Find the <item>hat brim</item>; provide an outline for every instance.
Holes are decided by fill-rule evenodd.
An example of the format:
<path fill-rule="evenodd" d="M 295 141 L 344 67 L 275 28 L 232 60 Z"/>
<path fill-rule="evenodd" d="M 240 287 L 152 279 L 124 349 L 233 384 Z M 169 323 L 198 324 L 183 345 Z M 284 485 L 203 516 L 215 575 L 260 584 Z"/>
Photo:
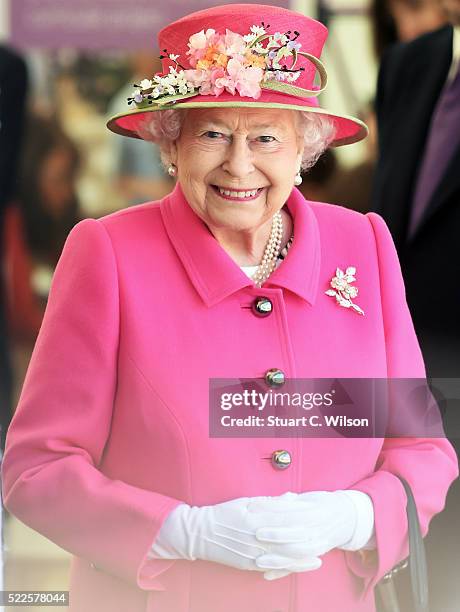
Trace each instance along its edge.
<path fill-rule="evenodd" d="M 365 138 L 368 134 L 368 129 L 365 123 L 354 117 L 336 113 L 327 109 L 316 106 L 311 98 L 304 99 L 277 93 L 264 91 L 259 99 L 244 98 L 227 93 L 223 93 L 219 96 L 206 96 L 198 95 L 191 98 L 180 99 L 168 104 L 152 104 L 152 107 L 131 110 L 127 112 L 118 114 L 110 118 L 106 125 L 110 131 L 124 136 L 141 139 L 136 130 L 139 124 L 145 119 L 149 113 L 169 109 L 212 108 L 277 108 L 310 112 L 333 118 L 336 126 L 336 136 L 331 146 L 337 147 L 357 142 Z"/>

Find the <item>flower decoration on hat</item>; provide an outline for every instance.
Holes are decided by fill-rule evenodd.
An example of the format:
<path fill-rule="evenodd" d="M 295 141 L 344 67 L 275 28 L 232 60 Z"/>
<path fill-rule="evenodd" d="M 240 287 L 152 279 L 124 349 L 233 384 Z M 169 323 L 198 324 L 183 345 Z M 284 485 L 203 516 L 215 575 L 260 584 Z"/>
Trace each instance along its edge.
<path fill-rule="evenodd" d="M 135 85 L 136 89 L 128 100 L 129 104 L 135 103 L 138 108 L 146 108 L 150 105 L 173 103 L 177 100 L 198 95 L 209 95 L 218 96 L 225 91 L 244 97 L 259 99 L 263 88 L 286 92 L 286 86 L 293 95 L 316 96 L 324 89 L 326 81 L 326 73 L 319 59 L 312 55 L 301 51 L 301 43 L 297 41 L 300 32 L 294 31 L 268 33 L 269 25 L 262 24 L 250 26 L 250 32 L 244 35 L 226 29 L 225 33 L 219 33 L 212 29 L 202 30 L 189 37 L 186 59 L 190 67 L 186 67 L 179 63 L 180 56 L 164 49 L 164 54 L 159 59 L 170 59 L 169 74 L 155 74 L 152 79 L 145 79 Z M 299 77 L 304 68 L 298 65 L 299 56 L 304 56 L 315 64 L 321 76 L 321 87 L 308 90 L 298 88 L 292 85 Z"/>
<path fill-rule="evenodd" d="M 356 268 L 351 266 L 346 268 L 345 272 L 339 268 L 336 269 L 336 273 L 330 282 L 331 289 L 325 291 L 326 295 L 336 298 L 336 303 L 341 306 L 355 310 L 359 314 L 364 315 L 364 312 L 357 304 L 353 303 L 353 299 L 358 295 L 358 289 L 356 286 L 349 284 L 355 281 Z"/>

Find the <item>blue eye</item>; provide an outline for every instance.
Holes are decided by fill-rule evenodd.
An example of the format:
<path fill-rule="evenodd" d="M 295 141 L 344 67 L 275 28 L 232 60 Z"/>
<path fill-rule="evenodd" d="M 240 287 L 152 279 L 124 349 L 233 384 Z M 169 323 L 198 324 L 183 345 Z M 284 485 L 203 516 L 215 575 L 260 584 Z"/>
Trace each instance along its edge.
<path fill-rule="evenodd" d="M 216 131 L 206 131 L 203 135 L 211 139 L 220 139 L 224 135 Z"/>
<path fill-rule="evenodd" d="M 267 135 L 263 135 L 259 137 L 259 140 L 264 143 L 270 143 L 275 141 L 276 139 L 275 137 Z"/>

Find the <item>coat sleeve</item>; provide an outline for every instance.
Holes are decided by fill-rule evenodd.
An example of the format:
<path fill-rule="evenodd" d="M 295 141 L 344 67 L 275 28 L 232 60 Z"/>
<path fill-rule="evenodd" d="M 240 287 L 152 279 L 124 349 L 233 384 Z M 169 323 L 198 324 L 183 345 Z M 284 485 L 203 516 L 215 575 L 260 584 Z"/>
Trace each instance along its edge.
<path fill-rule="evenodd" d="M 349 568 L 364 579 L 363 598 L 367 597 L 368 593 L 385 574 L 408 555 L 408 538 L 405 491 L 396 473 L 408 481 L 414 494 L 423 535 L 426 535 L 431 518 L 444 508 L 446 496 L 449 486 L 458 475 L 458 463 L 455 451 L 447 439 L 442 437 L 430 438 L 385 438 L 374 473 L 350 487 L 368 494 L 371 498 L 374 506 L 375 520 L 376 554 L 370 553 L 366 563 L 361 552 L 345 552 Z M 381 216 L 375 213 L 367 213 L 367 217 L 374 233 L 379 270 L 381 299 L 386 347 L 388 378 L 426 378 L 425 366 L 406 300 L 403 278 L 395 247 L 389 230 Z"/>
<path fill-rule="evenodd" d="M 68 237 L 54 275 L 46 311 L 29 366 L 17 408 L 7 433 L 6 446 L 2 464 L 2 491 L 5 507 L 20 520 L 71 553 L 87 560 L 94 567 L 146 590 L 163 588 L 156 576 L 174 564 L 174 560 L 147 560 L 148 551 L 166 517 L 181 501 L 107 477 L 98 468 L 110 430 L 117 380 L 119 329 L 119 302 L 117 265 L 110 237 L 101 221 L 86 218 L 74 227 Z"/>

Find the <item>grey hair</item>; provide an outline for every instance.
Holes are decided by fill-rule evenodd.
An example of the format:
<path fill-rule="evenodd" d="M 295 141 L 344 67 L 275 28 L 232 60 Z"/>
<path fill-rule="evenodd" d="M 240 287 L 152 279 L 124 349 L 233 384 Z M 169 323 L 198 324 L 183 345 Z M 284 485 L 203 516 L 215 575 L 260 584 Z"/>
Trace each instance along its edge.
<path fill-rule="evenodd" d="M 337 129 L 333 118 L 317 113 L 306 111 L 295 111 L 296 113 L 299 136 L 304 138 L 304 151 L 301 163 L 301 170 L 306 171 L 314 165 L 323 152 L 327 149 L 334 139 Z M 167 144 L 179 138 L 182 126 L 188 111 L 177 109 L 168 109 L 154 112 L 148 114 L 146 119 L 139 124 L 137 132 L 140 137 L 145 140 L 155 142 L 160 148 L 161 160 L 166 168 L 170 162 Z"/>
<path fill-rule="evenodd" d="M 335 122 L 332 117 L 306 111 L 296 111 L 299 131 L 303 138 L 304 150 L 301 163 L 301 170 L 305 171 L 314 166 L 319 158 L 334 140 L 337 130 Z"/>

